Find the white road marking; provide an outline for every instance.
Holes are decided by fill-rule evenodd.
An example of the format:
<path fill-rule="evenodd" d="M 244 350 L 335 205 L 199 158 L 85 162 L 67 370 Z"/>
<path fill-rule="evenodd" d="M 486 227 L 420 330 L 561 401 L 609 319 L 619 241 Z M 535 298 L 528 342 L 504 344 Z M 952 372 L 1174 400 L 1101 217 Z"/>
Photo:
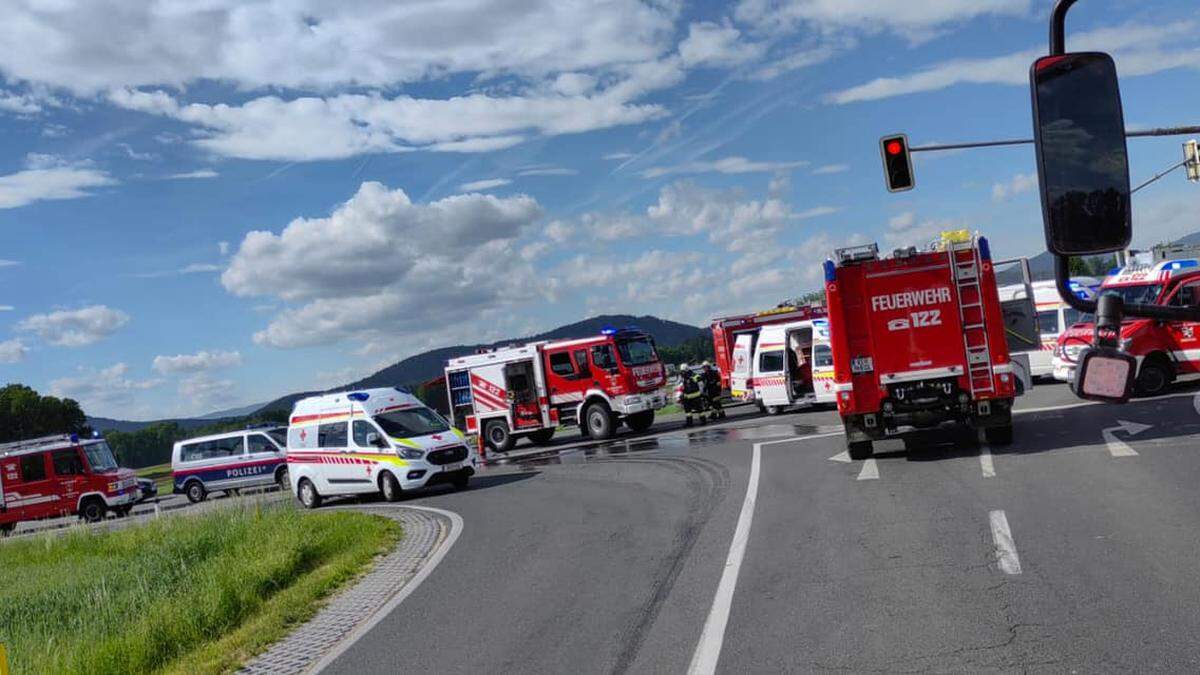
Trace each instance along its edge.
<path fill-rule="evenodd" d="M 753 447 L 751 467 L 745 496 L 722 574 L 707 618 L 688 670 L 690 675 L 710 675 L 715 672 L 719 659 L 741 565 L 745 554 L 754 514 L 761 466 L 761 450 L 763 446 L 810 439 L 816 436 L 808 436 L 755 443 Z"/>
<path fill-rule="evenodd" d="M 432 507 L 409 505 L 400 507 L 393 505 L 364 505 L 354 507 L 355 509 L 372 508 L 404 508 L 428 511 L 448 518 L 451 522 L 450 531 L 421 569 L 402 589 L 372 616 L 358 626 L 341 640 L 335 648 L 330 651 L 319 661 L 307 669 L 306 673 L 320 673 L 332 663 L 392 612 L 430 576 L 461 534 L 464 526 L 462 518 L 457 513 Z"/>
<path fill-rule="evenodd" d="M 998 567 L 1006 574 L 1017 575 L 1021 573 L 1021 566 L 1006 516 L 1003 510 L 990 511 L 989 518 L 995 546 Z"/>
<path fill-rule="evenodd" d="M 1148 425 L 1124 420 L 1118 420 L 1118 426 L 1102 430 L 1102 435 L 1112 457 L 1121 457 L 1138 456 L 1137 451 L 1116 436 L 1116 431 L 1123 431 L 1130 436 L 1136 435 L 1152 427 Z"/>
<path fill-rule="evenodd" d="M 831 461 L 846 463 L 850 463 L 852 461 L 847 450 L 828 458 Z"/>
<path fill-rule="evenodd" d="M 988 445 L 984 444 L 980 446 L 980 453 L 979 458 L 983 478 L 991 478 L 996 476 L 991 450 Z"/>
<path fill-rule="evenodd" d="M 856 480 L 870 480 L 879 479 L 879 472 L 877 462 L 875 458 L 869 458 L 864 461 L 861 470 Z"/>

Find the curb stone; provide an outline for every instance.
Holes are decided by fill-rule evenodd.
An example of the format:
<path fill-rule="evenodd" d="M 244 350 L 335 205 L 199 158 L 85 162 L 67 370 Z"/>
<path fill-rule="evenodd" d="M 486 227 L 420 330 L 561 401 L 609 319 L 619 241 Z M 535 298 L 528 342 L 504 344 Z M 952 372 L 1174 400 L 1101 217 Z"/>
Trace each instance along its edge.
<path fill-rule="evenodd" d="M 402 507 L 391 509 L 374 508 L 369 510 L 396 520 L 403 527 L 404 535 L 398 547 L 378 560 L 369 573 L 352 586 L 333 596 L 317 614 L 247 663 L 237 672 L 251 675 L 307 672 L 379 611 L 414 578 L 448 535 L 451 524 L 447 518 L 433 512 Z"/>

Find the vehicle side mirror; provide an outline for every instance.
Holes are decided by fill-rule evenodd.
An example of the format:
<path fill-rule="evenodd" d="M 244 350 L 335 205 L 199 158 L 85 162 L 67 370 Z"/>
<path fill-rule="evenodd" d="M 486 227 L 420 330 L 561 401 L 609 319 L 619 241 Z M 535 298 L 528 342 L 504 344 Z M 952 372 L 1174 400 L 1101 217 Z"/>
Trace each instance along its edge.
<path fill-rule="evenodd" d="M 382 448 L 387 447 L 386 441 L 378 434 L 374 432 L 369 432 L 366 437 L 367 444 L 373 447 L 378 447 Z"/>
<path fill-rule="evenodd" d="M 1034 133 L 1047 248 L 1052 254 L 1063 256 L 1102 254 L 1128 248 L 1132 235 L 1129 174 L 1124 121 L 1115 65 L 1108 53 L 1084 52 L 1042 57 L 1031 68 Z"/>
<path fill-rule="evenodd" d="M 1076 395 L 1081 398 L 1116 403 L 1126 403 L 1131 396 L 1135 380 L 1136 360 L 1133 356 L 1109 347 L 1090 347 L 1083 350 L 1079 357 L 1074 380 L 1071 385 Z"/>

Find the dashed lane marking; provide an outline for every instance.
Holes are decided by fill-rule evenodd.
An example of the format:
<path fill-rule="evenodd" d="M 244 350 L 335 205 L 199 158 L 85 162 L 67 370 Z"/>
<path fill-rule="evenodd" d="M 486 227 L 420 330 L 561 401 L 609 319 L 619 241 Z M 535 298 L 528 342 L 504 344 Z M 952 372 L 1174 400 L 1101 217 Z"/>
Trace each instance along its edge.
<path fill-rule="evenodd" d="M 979 457 L 982 475 L 985 478 L 992 478 L 996 475 L 994 466 L 993 457 L 990 447 L 985 444 L 980 446 L 980 453 Z"/>
<path fill-rule="evenodd" d="M 1003 510 L 990 511 L 989 517 L 992 533 L 995 544 L 997 563 L 1000 570 L 1009 575 L 1018 575 L 1022 572 L 1019 558 L 1006 516 Z"/>
<path fill-rule="evenodd" d="M 872 480 L 879 479 L 879 473 L 877 461 L 875 458 L 869 458 L 864 461 L 861 470 L 856 480 Z"/>

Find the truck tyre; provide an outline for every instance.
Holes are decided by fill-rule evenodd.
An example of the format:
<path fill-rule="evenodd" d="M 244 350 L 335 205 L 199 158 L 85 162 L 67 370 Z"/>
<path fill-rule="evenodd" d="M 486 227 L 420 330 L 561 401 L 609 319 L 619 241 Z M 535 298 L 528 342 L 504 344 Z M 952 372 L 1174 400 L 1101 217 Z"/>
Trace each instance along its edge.
<path fill-rule="evenodd" d="M 300 480 L 297 490 L 297 495 L 299 500 L 304 507 L 308 509 L 316 509 L 322 504 L 322 498 L 315 486 L 307 477 Z"/>
<path fill-rule="evenodd" d="M 555 433 L 556 429 L 552 427 L 539 430 L 528 435 L 531 442 L 535 445 L 543 445 L 549 442 L 553 437 Z"/>
<path fill-rule="evenodd" d="M 587 407 L 584 413 L 584 419 L 588 435 L 595 440 L 606 440 L 613 436 L 615 428 L 613 417 L 607 406 L 601 403 L 593 403 Z"/>
<path fill-rule="evenodd" d="M 402 491 L 398 481 L 392 473 L 385 471 L 381 474 L 379 481 L 381 494 L 386 502 L 396 502 L 400 500 Z"/>
<path fill-rule="evenodd" d="M 1153 396 L 1163 393 L 1170 383 L 1172 374 L 1169 365 L 1165 364 L 1162 358 L 1153 358 L 1144 361 L 1137 375 L 1136 384 L 1137 393 L 1142 396 Z"/>
<path fill-rule="evenodd" d="M 85 522 L 92 523 L 100 522 L 104 519 L 107 512 L 107 507 L 103 500 L 93 497 L 84 501 L 80 508 L 80 516 Z"/>
<path fill-rule="evenodd" d="M 1008 445 L 1012 443 L 1014 438 L 1012 422 L 1005 425 L 994 427 L 988 427 L 984 429 L 984 436 L 986 441 L 991 445 Z"/>
<path fill-rule="evenodd" d="M 852 460 L 864 460 L 870 458 L 873 454 L 873 445 L 871 440 L 861 441 L 848 442 L 848 454 Z"/>
<path fill-rule="evenodd" d="M 502 420 L 492 420 L 487 422 L 484 428 L 485 441 L 490 448 L 497 452 L 507 452 L 513 447 L 515 440 L 509 430 L 506 422 Z"/>
<path fill-rule="evenodd" d="M 648 410 L 627 416 L 625 420 L 626 425 L 634 432 L 643 432 L 647 430 L 652 426 L 654 419 L 654 411 Z"/>
<path fill-rule="evenodd" d="M 778 415 L 782 410 L 782 406 L 777 406 L 770 405 L 763 407 L 766 414 L 770 416 L 774 416 Z"/>
<path fill-rule="evenodd" d="M 189 501 L 194 504 L 204 501 L 208 495 L 203 483 L 197 480 L 190 483 L 185 487 L 185 494 Z"/>

